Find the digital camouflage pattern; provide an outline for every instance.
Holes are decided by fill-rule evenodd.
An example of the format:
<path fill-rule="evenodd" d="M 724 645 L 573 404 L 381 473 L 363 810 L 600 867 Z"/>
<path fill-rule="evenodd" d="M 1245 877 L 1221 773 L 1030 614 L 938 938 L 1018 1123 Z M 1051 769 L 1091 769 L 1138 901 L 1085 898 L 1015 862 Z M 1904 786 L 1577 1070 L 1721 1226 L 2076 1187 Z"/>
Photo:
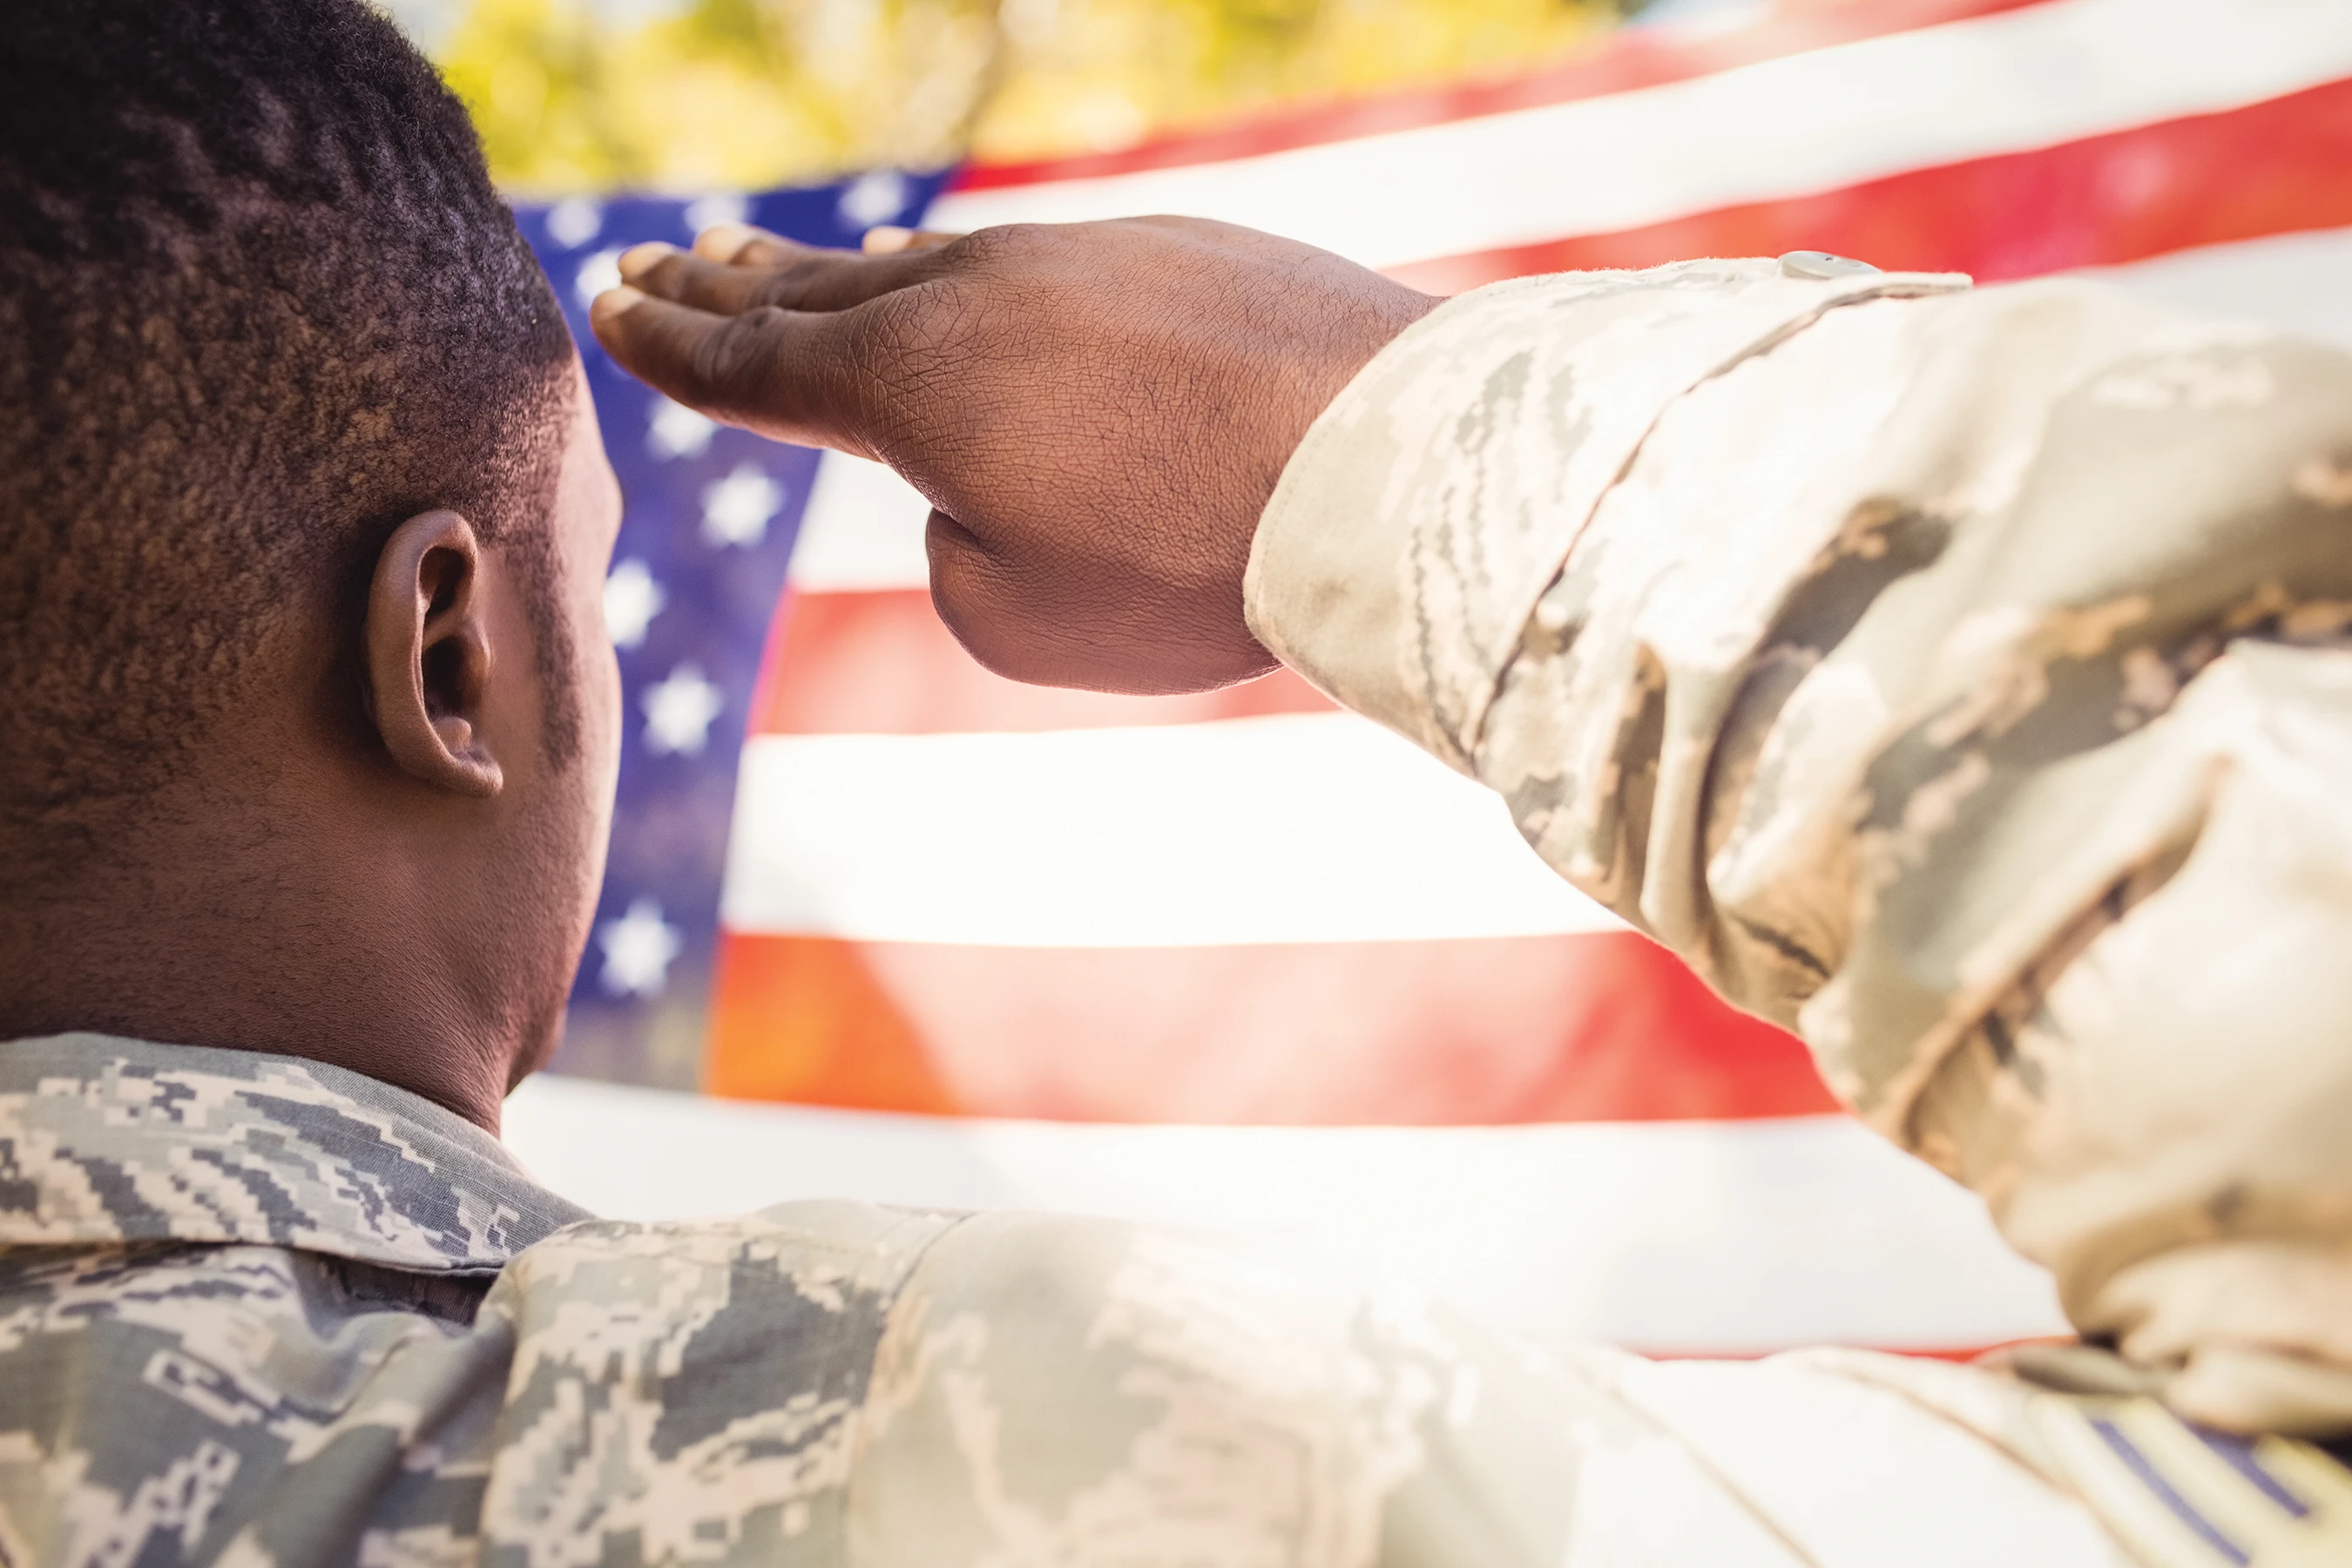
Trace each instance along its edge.
<path fill-rule="evenodd" d="M 872 1568 L 1399 1568 L 1670 1563 L 1773 1565 L 1935 1561 L 2117 1564 L 2137 1524 L 2141 1562 L 2206 1568 L 2267 1548 L 2337 1551 L 2352 1521 L 2352 1480 L 2311 1449 L 2196 1435 L 2143 1398 L 2066 1399 L 2010 1377 L 1853 1352 L 1742 1363 L 1654 1363 L 1598 1348 L 1549 1362 L 1509 1351 L 1417 1298 L 1306 1273 L 1267 1247 L 1037 1215 L 941 1215 L 840 1203 L 793 1204 L 742 1219 L 664 1226 L 595 1222 L 531 1184 L 489 1136 L 403 1092 L 317 1064 L 79 1035 L 0 1046 L 0 1560 L 14 1565 L 784 1565 Z M 2118 1453 L 2156 1455 L 2166 1487 L 2228 1552 L 2192 1531 Z"/>
<path fill-rule="evenodd" d="M 1248 589 L 1252 626 L 1287 663 L 1501 792 L 1530 843 L 1567 878 L 1683 955 L 1731 1000 L 1802 1033 L 1832 1087 L 1870 1124 L 1983 1194 L 2009 1240 L 2053 1271 L 2074 1324 L 2119 1346 L 2129 1379 L 2188 1415 L 2240 1431 L 2352 1432 L 2352 356 L 2249 327 L 2174 318 L 2080 282 L 1967 291 L 1963 279 L 1867 272 L 1816 280 L 1764 260 L 1519 280 L 1454 299 L 1407 331 L 1346 390 L 1309 432 L 1259 527 Z"/>

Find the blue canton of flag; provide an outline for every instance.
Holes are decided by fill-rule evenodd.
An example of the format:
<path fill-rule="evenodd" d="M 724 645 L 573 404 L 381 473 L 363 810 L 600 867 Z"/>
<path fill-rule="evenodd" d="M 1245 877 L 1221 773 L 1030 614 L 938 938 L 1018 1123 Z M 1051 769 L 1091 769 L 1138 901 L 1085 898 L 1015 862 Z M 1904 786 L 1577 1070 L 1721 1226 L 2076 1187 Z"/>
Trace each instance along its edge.
<path fill-rule="evenodd" d="M 653 239 L 682 244 L 710 224 L 742 220 L 806 243 L 853 247 L 869 226 L 917 220 L 946 177 L 877 171 L 835 185 L 694 199 L 579 197 L 516 208 L 516 220 L 547 271 L 582 350 L 605 444 L 624 492 L 625 512 L 604 601 L 624 684 L 624 741 L 610 858 L 592 936 L 573 991 L 558 1069 L 636 1083 L 690 1089 L 698 1079 L 738 761 L 760 664 L 818 455 L 718 425 L 629 378 L 596 344 L 585 323 L 589 301 L 618 280 L 617 258 L 631 246 Z"/>

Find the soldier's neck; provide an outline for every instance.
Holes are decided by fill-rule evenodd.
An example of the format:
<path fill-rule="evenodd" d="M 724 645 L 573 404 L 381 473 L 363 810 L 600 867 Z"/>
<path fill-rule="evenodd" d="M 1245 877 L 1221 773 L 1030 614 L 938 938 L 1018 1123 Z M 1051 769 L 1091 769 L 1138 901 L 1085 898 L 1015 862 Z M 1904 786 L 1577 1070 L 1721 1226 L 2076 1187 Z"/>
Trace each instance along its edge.
<path fill-rule="evenodd" d="M 512 1026 L 487 1028 L 446 976 L 450 964 L 421 938 L 430 923 L 403 921 L 395 900 L 321 896 L 274 855 L 243 846 L 235 879 L 200 864 L 115 874 L 68 901 L 0 901 L 0 1040 L 86 1030 L 152 1041 L 275 1054 L 329 1063 L 422 1096 L 495 1134 L 518 1057 Z"/>

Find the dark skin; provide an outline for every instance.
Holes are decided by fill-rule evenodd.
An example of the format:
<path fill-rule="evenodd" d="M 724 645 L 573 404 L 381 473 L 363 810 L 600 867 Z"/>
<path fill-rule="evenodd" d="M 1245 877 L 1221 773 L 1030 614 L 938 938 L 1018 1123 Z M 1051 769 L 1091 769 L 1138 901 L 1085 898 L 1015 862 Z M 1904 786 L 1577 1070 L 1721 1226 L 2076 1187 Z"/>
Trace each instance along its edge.
<path fill-rule="evenodd" d="M 949 240 L 894 232 L 895 248 L 865 255 L 814 249 L 738 226 L 706 232 L 691 253 L 646 245 L 622 258 L 625 285 L 599 297 L 592 316 L 598 340 L 632 373 L 707 416 L 784 439 L 887 461 L 934 503 L 928 537 L 933 597 L 944 620 L 982 665 L 1022 681 L 1135 692 L 1192 691 L 1248 679 L 1274 667 L 1244 622 L 1242 579 L 1258 517 L 1308 425 L 1376 352 L 1440 302 L 1315 247 L 1209 220 L 1155 217 L 1073 226 L 1013 226 Z"/>
<path fill-rule="evenodd" d="M 207 736 L 197 766 L 130 829 L 109 870 L 79 879 L 70 899 L 0 910 L 0 953 L 38 954 L 38 962 L 0 963 L 0 1038 L 89 1028 L 161 1041 L 284 1054 L 333 1064 L 417 1093 L 495 1133 L 505 1093 L 551 1053 L 600 882 L 619 748 L 619 676 L 602 620 L 601 590 L 621 509 L 583 384 L 576 372 L 551 518 L 560 558 L 555 594 L 575 652 L 569 692 L 542 686 L 524 582 L 505 550 L 483 544 L 472 521 L 448 510 L 425 511 L 399 524 L 375 560 L 364 606 L 340 605 L 329 584 L 247 661 L 253 700 L 233 731 Z M 541 740 L 556 702 L 577 704 L 583 744 L 559 765 Z"/>

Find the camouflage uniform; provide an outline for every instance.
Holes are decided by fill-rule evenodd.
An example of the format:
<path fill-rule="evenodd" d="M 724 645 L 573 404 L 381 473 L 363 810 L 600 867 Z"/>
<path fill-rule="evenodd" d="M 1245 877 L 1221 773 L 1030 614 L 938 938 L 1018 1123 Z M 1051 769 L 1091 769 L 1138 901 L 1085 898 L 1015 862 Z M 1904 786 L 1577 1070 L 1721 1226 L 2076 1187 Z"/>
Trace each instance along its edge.
<path fill-rule="evenodd" d="M 2200 1438 L 2148 1402 L 2072 1400 L 1967 1369 L 1847 1352 L 1758 1363 L 1654 1364 L 1601 1349 L 1547 1362 L 1508 1351 L 1415 1297 L 1318 1278 L 1260 1247 L 1038 1215 L 950 1215 L 814 1202 L 730 1221 L 660 1225 L 595 1222 L 532 1184 L 488 1134 L 410 1095 L 329 1067 L 275 1058 L 72 1035 L 0 1046 L 0 1559 L 9 1564 L 731 1565 L 883 1568 L 1535 1568 L 1535 1564 L 2121 1562 L 2110 1536 L 2136 1523 L 2182 1565 L 2246 1562 L 2187 1537 L 2118 1451 L 2144 1453 L 2239 1542 L 2324 1546 L 2352 1523 L 2352 1479 L 2300 1446 Z"/>
<path fill-rule="evenodd" d="M 2343 1152 L 2319 1140 L 2346 1055 L 2313 1049 L 2328 976 L 2238 975 L 2150 968 L 2200 920 L 2317 942 L 2352 901 L 2314 771 L 2334 756 L 2332 632 L 2318 539 L 2352 494 L 2333 453 L 2352 378 L 2318 351 L 2170 327 L 2063 290 L 1937 300 L 1940 279 L 1784 280 L 1759 263 L 1507 285 L 1444 307 L 1381 356 L 1315 427 L 1262 526 L 1249 591 L 1262 636 L 1334 689 L 1498 786 L 1545 855 L 1759 1009 L 1800 1021 L 1864 1113 L 1985 1189 L 2019 1244 L 2057 1266 L 2080 1319 L 2125 1332 L 2134 1359 L 2053 1350 L 2004 1373 L 1837 1351 L 1748 1363 L 1653 1363 L 1601 1348 L 1540 1360 L 1495 1343 L 1412 1294 L 1320 1278 L 1268 1247 L 1087 1220 L 803 1203 L 731 1221 L 600 1223 L 536 1186 L 488 1134 L 412 1096 L 317 1063 L 79 1035 L 0 1045 L 0 1559 L 10 1564 L 841 1564 L 862 1568 L 1532 1568 L 1562 1564 L 2267 1563 L 2352 1562 L 2352 1479 L 2311 1446 L 2197 1429 L 2148 1394 L 2285 1427 L 2328 1405 L 2347 1314 L 2324 1311 L 2341 1252 Z M 2219 1034 L 2199 1009 L 2224 1004 L 2268 1032 Z M 2225 1073 L 2188 1047 L 2221 1037 L 2237 1050 Z"/>
<path fill-rule="evenodd" d="M 1970 292 L 1965 279 L 1812 267 L 1791 258 L 1524 279 L 1453 300 L 1391 343 L 1317 421 L 1259 526 L 1246 594 L 1254 628 L 1290 665 L 1502 794 L 1528 841 L 1560 873 L 1682 955 L 1729 998 L 1803 1035 L 1832 1087 L 1870 1124 L 1982 1194 L 2010 1241 L 2053 1271 L 2073 1322 L 2123 1353 L 2097 1374 L 2236 1430 L 2352 1431 L 2352 358 L 2250 327 L 2176 318 L 2068 281 Z"/>

